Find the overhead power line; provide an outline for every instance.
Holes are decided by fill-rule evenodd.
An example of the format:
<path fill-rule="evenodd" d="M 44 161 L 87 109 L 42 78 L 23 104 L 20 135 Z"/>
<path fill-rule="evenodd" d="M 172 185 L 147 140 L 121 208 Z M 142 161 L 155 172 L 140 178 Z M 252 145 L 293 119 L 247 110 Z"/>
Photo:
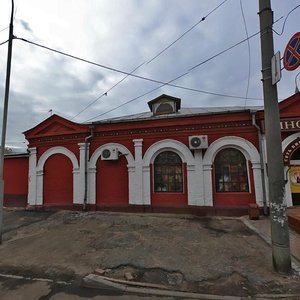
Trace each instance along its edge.
<path fill-rule="evenodd" d="M 244 107 L 246 107 L 248 97 L 250 81 L 251 71 L 251 57 L 250 42 L 248 37 L 249 37 L 248 31 L 247 24 L 245 16 L 243 7 L 242 0 L 240 0 L 240 4 L 241 12 L 243 20 L 245 31 L 247 39 L 248 57 L 248 74 L 246 90 L 245 97 Z"/>
<path fill-rule="evenodd" d="M 10 27 L 8 26 L 0 30 L 0 32 L 2 32 L 8 29 Z"/>
<path fill-rule="evenodd" d="M 77 56 L 69 54 L 65 52 L 49 47 L 23 38 L 15 37 L 15 39 L 20 40 L 22 41 L 36 46 L 62 55 L 77 60 L 96 66 L 112 71 L 126 75 L 140 79 L 153 82 L 156 83 L 160 83 L 162 82 L 154 79 L 153 79 L 130 73 L 122 70 L 111 67 L 101 64 L 92 61 L 87 59 L 81 58 Z"/>
<path fill-rule="evenodd" d="M 124 103 L 118 106 L 100 114 L 96 116 L 85 121 L 86 122 L 88 122 L 94 119 L 116 110 L 145 96 L 157 90 L 166 85 L 171 86 L 176 86 L 170 83 L 184 76 L 189 73 L 182 74 L 184 75 L 179 76 L 165 84 L 159 86 L 141 95 L 131 99 Z M 244 42 L 259 34 L 262 31 L 260 31 L 256 33 L 237 43 L 218 53 L 220 55 L 230 50 Z M 222 94 L 207 92 L 206 93 L 208 94 L 225 97 L 244 99 L 244 97 L 237 96 L 233 96 Z M 218 56 L 219 55 L 214 55 L 214 56 L 198 64 L 191 69 L 193 69 L 202 65 L 214 58 Z M 256 100 L 263 101 L 263 99 L 255 98 L 251 98 L 249 97 L 246 99 L 251 100 Z M 284 17 L 280 17 L 272 24 L 276 23 Z M 195 92 L 195 89 L 191 89 L 189 90 L 194 90 Z"/>
<path fill-rule="evenodd" d="M 159 84 L 166 85 L 185 90 L 193 91 L 203 93 L 233 97 L 243 98 L 243 97 L 221 94 L 200 90 L 186 87 L 179 85 L 177 85 L 170 83 L 189 74 L 189 72 L 204 64 L 209 61 L 226 52 L 241 44 L 247 40 L 247 38 L 229 47 L 215 55 L 196 65 L 191 68 L 186 72 L 176 77 L 176 79 L 166 82 L 134 74 L 118 69 L 101 64 L 85 59 L 54 49 L 28 40 L 27 39 L 15 37 L 15 39 L 23 41 L 28 43 L 45 49 L 65 56 L 84 62 L 90 64 L 112 71 L 147 81 Z M 260 33 L 258 32 L 249 37 L 249 39 Z M 254 100 L 262 100 L 257 98 L 251 98 Z"/>
<path fill-rule="evenodd" d="M 102 116 L 108 113 L 116 110 L 126 105 L 139 99 L 141 99 L 140 98 L 152 93 L 153 92 L 160 89 L 162 87 L 168 84 L 166 83 L 167 84 L 163 84 L 146 92 L 143 94 L 133 98 L 122 104 L 121 104 L 118 106 L 102 113 L 96 116 L 85 121 L 86 122 L 88 122 L 94 119 Z M 179 78 L 177 78 L 171 81 L 170 82 L 174 81 Z"/>
<path fill-rule="evenodd" d="M 0 42 L 0 46 L 8 42 L 8 40 L 5 41 L 1 43 Z"/>
<path fill-rule="evenodd" d="M 239 42 L 227 48 L 215 55 L 198 64 L 191 68 L 185 73 L 165 83 L 163 83 L 159 86 L 148 91 L 149 92 L 144 93 L 141 95 L 131 99 L 118 106 L 100 114 L 96 116 L 85 121 L 86 122 L 88 122 L 96 118 L 98 118 L 106 114 L 116 110 L 145 96 L 161 88 L 166 85 L 179 88 L 180 86 L 171 83 L 185 76 L 191 71 L 196 68 L 204 64 L 209 61 L 226 52 L 241 44 L 251 38 L 259 34 L 260 32 L 261 31 L 258 32 Z M 245 97 L 236 96 L 232 96 L 228 95 L 209 92 L 199 90 L 190 88 L 183 88 L 192 91 L 205 93 L 217 96 L 228 97 L 233 98 L 244 99 Z M 261 100 L 263 99 L 256 98 L 249 98 L 247 99 L 263 101 Z"/>
<path fill-rule="evenodd" d="M 115 84 L 108 90 L 104 93 L 98 97 L 93 101 L 87 105 L 87 106 L 74 116 L 70 119 L 73 120 L 75 118 L 91 106 L 99 100 L 104 96 L 107 96 L 108 92 L 109 92 L 118 85 L 122 82 L 129 76 L 132 74 L 139 68 L 146 63 L 144 62 L 138 66 L 129 74 L 124 77 Z"/>
<path fill-rule="evenodd" d="M 149 64 L 156 59 L 162 54 L 165 52 L 186 35 L 196 27 L 202 22 L 206 20 L 206 18 L 212 14 L 214 12 L 226 2 L 229 0 L 225 0 L 222 2 L 205 16 L 203 17 L 196 23 L 183 33 L 166 47 L 148 61 L 147 64 Z M 83 112 L 90 107 L 99 100 L 110 91 L 121 83 L 126 79 L 127 79 L 129 75 L 127 75 L 115 84 L 107 91 L 99 96 L 78 113 L 70 120 L 72 120 L 78 116 Z M 136 71 L 141 68 L 140 67 L 144 65 L 145 63 L 140 64 L 135 70 L 134 70 L 129 74 L 132 75 Z"/>
<path fill-rule="evenodd" d="M 173 84 L 171 83 L 185 76 L 198 67 L 204 64 L 222 54 L 232 49 L 246 41 L 247 41 L 247 38 L 223 50 L 217 54 L 196 65 L 191 68 L 186 72 L 167 82 L 165 82 L 133 74 L 114 68 L 110 67 L 85 59 L 48 47 L 28 40 L 27 39 L 15 37 L 15 39 L 20 40 L 39 47 L 74 59 L 87 63 L 113 71 L 140 79 L 160 84 L 161 85 L 151 90 L 112 109 L 102 114 L 96 116 L 86 121 L 94 119 L 119 108 L 138 99 L 155 91 L 166 85 L 169 86 L 181 89 L 207 94 L 218 96 L 227 97 L 233 98 L 244 99 L 244 97 L 216 93 L 182 86 Z M 258 32 L 248 37 L 249 39 L 259 34 L 261 32 Z M 247 98 L 253 100 L 263 100 L 258 98 Z"/>
<path fill-rule="evenodd" d="M 221 3 L 207 14 L 207 15 L 203 17 L 196 23 L 182 34 L 176 39 L 166 47 L 162 50 L 156 55 L 147 62 L 147 64 L 151 63 L 153 61 L 157 58 L 162 54 L 176 43 L 181 39 L 187 34 L 200 24 L 201 22 L 205 21 L 208 16 L 209 16 L 214 12 L 226 2 L 229 0 L 225 0 Z"/>
<path fill-rule="evenodd" d="M 143 94 L 133 98 L 121 104 L 116 107 L 95 116 L 94 117 L 87 120 L 84 122 L 88 122 L 96 118 L 98 118 L 106 114 L 116 110 L 122 107 L 139 99 L 158 90 L 164 86 L 168 85 L 169 86 L 177 86 L 170 83 L 173 82 L 177 80 L 182 77 L 184 76 L 182 75 L 179 76 L 173 79 L 168 82 L 150 90 L 147 92 L 143 93 Z M 213 95 L 216 96 L 227 97 L 231 98 L 244 99 L 244 97 L 221 94 L 210 92 L 203 91 L 191 88 L 189 90 L 197 92 L 201 92 L 207 94 Z M 263 99 L 255 98 L 247 98 L 253 100 L 263 101 Z"/>
<path fill-rule="evenodd" d="M 132 73 L 134 72 L 128 72 L 118 69 L 101 64 L 92 61 L 87 59 L 81 58 L 77 56 L 43 45 L 37 43 L 23 38 L 15 37 L 14 38 L 16 39 L 36 46 L 56 53 L 75 59 L 86 63 L 106 69 L 115 72 L 123 74 L 127 76 L 129 76 L 159 84 L 167 85 L 178 88 L 183 89 L 192 90 L 189 88 L 185 88 L 187 87 L 172 84 L 168 83 L 158 80 L 138 75 L 134 74 Z M 192 67 L 186 72 L 178 77 L 183 77 L 195 69 L 217 57 L 226 52 L 238 46 L 246 41 L 251 38 L 252 38 L 260 33 L 261 32 L 256 32 L 256 33 L 247 38 L 246 38 L 239 42 L 227 48 L 205 60 Z M 170 81 L 173 82 L 174 80 Z"/>
<path fill-rule="evenodd" d="M 281 33 L 279 33 L 275 30 L 273 28 L 273 30 L 277 35 L 281 36 L 283 34 L 285 27 L 285 23 L 286 25 L 287 20 L 292 12 L 299 8 L 300 6 L 300 5 L 297 5 L 297 6 L 293 8 L 293 9 L 289 11 L 284 21 L 282 28 Z"/>
<path fill-rule="evenodd" d="M 189 72 L 208 62 L 221 55 L 236 47 L 250 39 L 254 37 L 260 33 L 260 32 L 261 31 L 257 32 L 235 44 L 221 51 L 207 59 L 195 65 L 188 70 L 188 72 Z"/>
<path fill-rule="evenodd" d="M 174 87 L 180 87 L 178 86 L 170 83 L 172 82 L 182 77 L 183 76 L 179 76 L 174 79 L 168 82 L 150 90 L 147 92 L 143 93 L 143 94 L 133 98 L 116 107 L 104 112 L 85 121 L 86 122 L 88 122 L 94 119 L 116 110 L 124 106 L 141 98 L 149 94 L 150 94 L 166 85 Z M 190 88 L 185 88 L 185 90 L 201 93 L 216 96 L 228 98 L 240 99 L 244 99 L 246 97 L 242 96 L 230 95 L 212 92 L 207 91 L 198 89 Z M 263 101 L 263 99 L 261 98 L 248 97 L 249 100 Z"/>
<path fill-rule="evenodd" d="M 251 35 L 231 46 L 221 51 L 207 59 L 195 65 L 188 70 L 188 72 L 189 72 L 208 62 L 221 55 L 236 47 L 245 42 L 249 40 L 257 35 L 261 33 L 261 31 L 259 31 Z M 276 20 L 273 24 L 274 24 L 284 17 L 280 17 L 280 18 Z"/>
<path fill-rule="evenodd" d="M 133 74 L 120 70 L 90 61 L 55 49 L 33 42 L 26 39 L 15 37 L 14 38 L 28 43 L 45 49 L 71 58 L 97 66 L 126 75 L 145 80 L 161 84 L 160 86 L 147 92 L 140 96 L 136 97 L 117 107 L 102 114 L 102 115 L 117 109 L 129 103 L 155 91 L 166 85 L 187 90 L 219 96 L 235 98 L 240 98 L 244 99 L 244 97 L 235 96 L 204 91 L 172 84 L 171 83 L 188 74 L 193 70 L 213 59 L 226 52 L 236 47 L 246 41 L 252 38 L 260 33 L 261 31 L 258 32 L 223 50 L 209 58 L 203 61 L 192 67 L 185 73 L 168 82 L 163 82 L 145 77 Z M 247 98 L 253 100 L 263 100 L 258 98 Z M 273 24 L 277 23 L 282 17 L 278 18 Z M 100 116 L 101 115 L 94 117 L 86 121 L 88 121 Z"/>

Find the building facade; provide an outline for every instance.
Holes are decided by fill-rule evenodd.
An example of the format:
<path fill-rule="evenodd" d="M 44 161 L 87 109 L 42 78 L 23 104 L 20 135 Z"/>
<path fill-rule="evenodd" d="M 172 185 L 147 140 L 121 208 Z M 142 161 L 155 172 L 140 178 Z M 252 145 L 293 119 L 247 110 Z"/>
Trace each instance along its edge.
<path fill-rule="evenodd" d="M 150 112 L 85 124 L 78 124 L 56 115 L 50 117 L 35 127 L 23 133 L 28 141 L 28 186 L 27 205 L 33 209 L 41 208 L 46 209 L 59 208 L 100 210 L 145 211 L 193 211 L 205 214 L 239 214 L 245 211 L 252 202 L 263 208 L 268 206 L 267 189 L 267 159 L 265 153 L 264 114 L 262 108 L 245 109 L 241 107 L 217 108 L 181 108 L 181 99 L 165 95 L 148 102 Z M 299 205 L 300 185 L 300 117 L 299 94 L 296 94 L 280 103 L 283 157 L 285 165 L 286 182 L 286 198 L 288 206 Z"/>

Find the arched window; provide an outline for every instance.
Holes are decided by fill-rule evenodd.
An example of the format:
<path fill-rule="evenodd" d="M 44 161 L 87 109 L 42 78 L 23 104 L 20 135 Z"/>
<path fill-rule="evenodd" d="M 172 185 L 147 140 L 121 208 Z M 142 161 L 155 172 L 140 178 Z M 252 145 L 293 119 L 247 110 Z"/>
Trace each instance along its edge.
<path fill-rule="evenodd" d="M 157 108 L 155 113 L 158 114 L 164 114 L 173 113 L 174 111 L 174 110 L 171 104 L 169 103 L 161 103 Z"/>
<path fill-rule="evenodd" d="M 155 158 L 154 165 L 154 192 L 183 192 L 183 179 L 182 162 L 180 157 L 175 153 L 171 151 L 166 151 L 161 153 Z"/>
<path fill-rule="evenodd" d="M 221 150 L 216 156 L 215 161 L 215 178 L 216 192 L 248 192 L 249 188 L 247 170 L 246 160 L 243 154 L 239 150 L 231 148 Z"/>

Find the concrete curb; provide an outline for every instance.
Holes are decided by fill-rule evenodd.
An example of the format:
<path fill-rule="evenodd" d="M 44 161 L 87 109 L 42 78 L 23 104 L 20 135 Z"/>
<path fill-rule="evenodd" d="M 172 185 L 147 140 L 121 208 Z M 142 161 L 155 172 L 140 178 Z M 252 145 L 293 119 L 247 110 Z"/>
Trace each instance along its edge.
<path fill-rule="evenodd" d="M 248 218 L 244 216 L 240 218 L 242 221 L 247 227 L 253 231 L 268 244 L 271 246 L 272 246 L 272 241 L 270 236 L 268 235 L 266 235 L 261 232 L 253 225 L 252 224 Z M 294 256 L 291 252 L 292 262 L 292 267 L 295 272 L 300 275 L 300 262 L 296 256 Z"/>
<path fill-rule="evenodd" d="M 168 297 L 174 297 L 186 299 L 191 299 L 214 300 L 238 300 L 249 299 L 249 297 L 227 296 L 214 295 L 193 293 L 189 292 L 185 292 L 170 290 L 155 288 L 149 288 L 148 286 L 142 287 L 143 283 L 137 282 L 137 286 L 134 286 L 135 282 L 130 282 L 130 286 L 122 283 L 114 282 L 114 279 L 111 280 L 107 277 L 102 276 L 94 274 L 89 274 L 82 279 L 82 286 L 89 288 L 99 289 L 104 290 L 108 290 L 112 292 L 121 293 L 119 292 L 125 293 L 140 294 L 157 296 Z M 271 298 L 260 297 L 256 297 L 253 299 L 260 300 L 266 300 Z"/>
<path fill-rule="evenodd" d="M 271 245 L 271 238 L 269 236 L 262 233 L 254 226 L 252 224 L 248 218 L 248 216 L 244 216 L 240 218 L 245 225 L 250 229 L 256 233 L 258 235 L 267 243 L 270 245 Z"/>
<path fill-rule="evenodd" d="M 62 285 L 70 285 L 73 283 L 71 282 L 61 281 L 57 281 L 52 279 L 44 278 L 29 277 L 18 275 L 8 274 L 0 273 L 0 277 L 12 279 L 20 279 L 30 281 L 36 281 L 45 282 L 54 283 Z"/>

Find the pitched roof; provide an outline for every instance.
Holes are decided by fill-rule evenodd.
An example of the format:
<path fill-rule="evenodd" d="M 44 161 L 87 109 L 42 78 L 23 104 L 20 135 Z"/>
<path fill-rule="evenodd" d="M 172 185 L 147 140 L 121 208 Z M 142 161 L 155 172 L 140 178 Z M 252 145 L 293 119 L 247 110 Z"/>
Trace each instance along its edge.
<path fill-rule="evenodd" d="M 249 107 L 237 106 L 232 106 L 230 107 L 203 107 L 199 108 L 195 107 L 189 108 L 183 108 L 179 110 L 179 111 L 175 113 L 159 115 L 155 115 L 151 112 L 146 112 L 118 117 L 106 119 L 98 121 L 92 122 L 92 124 L 110 123 L 127 122 L 131 122 L 145 120 L 150 120 L 170 118 L 174 118 L 190 116 L 205 115 L 209 115 L 218 114 L 243 112 L 256 111 L 262 110 L 264 108 L 261 106 L 253 106 Z"/>

